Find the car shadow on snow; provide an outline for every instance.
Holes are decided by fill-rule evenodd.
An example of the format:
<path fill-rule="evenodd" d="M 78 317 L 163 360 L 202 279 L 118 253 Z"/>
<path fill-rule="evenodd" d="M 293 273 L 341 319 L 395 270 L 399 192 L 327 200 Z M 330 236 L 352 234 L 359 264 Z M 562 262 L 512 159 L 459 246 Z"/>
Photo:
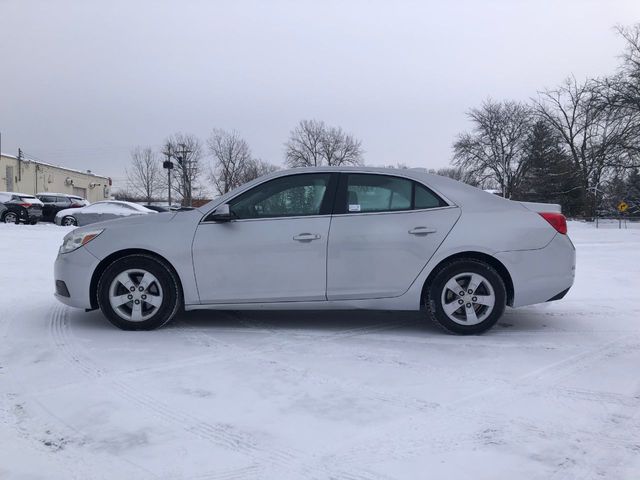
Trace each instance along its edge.
<path fill-rule="evenodd" d="M 429 320 L 423 312 L 348 310 L 301 310 L 237 311 L 198 310 L 180 313 L 161 330 L 184 329 L 198 329 L 211 331 L 228 329 L 253 331 L 251 330 L 294 331 L 316 332 L 323 335 L 372 332 L 380 333 L 389 332 L 416 335 L 439 335 L 443 332 Z M 508 309 L 492 330 L 483 335 L 501 334 L 538 333 L 555 330 L 551 327 L 555 320 L 550 320 L 546 311 L 538 309 Z M 74 328 L 85 330 L 111 330 L 115 329 L 99 311 L 85 312 L 70 308 L 69 319 Z"/>

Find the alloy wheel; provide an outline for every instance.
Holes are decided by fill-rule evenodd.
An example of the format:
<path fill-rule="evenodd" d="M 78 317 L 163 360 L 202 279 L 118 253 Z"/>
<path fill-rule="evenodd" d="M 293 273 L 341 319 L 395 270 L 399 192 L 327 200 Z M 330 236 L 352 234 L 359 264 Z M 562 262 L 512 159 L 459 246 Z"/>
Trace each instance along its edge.
<path fill-rule="evenodd" d="M 448 318 L 460 325 L 476 325 L 484 321 L 492 312 L 495 304 L 496 296 L 493 288 L 488 280 L 483 276 L 477 273 L 466 272 L 457 274 L 447 281 L 442 292 L 441 300 L 443 309 Z"/>
<path fill-rule="evenodd" d="M 163 292 L 159 280 L 152 274 L 146 270 L 138 269 L 128 269 L 117 275 L 111 283 L 109 290 L 109 302 L 115 313 L 123 319 L 132 322 L 140 322 L 150 319 L 155 314 L 162 304 L 163 298 Z"/>

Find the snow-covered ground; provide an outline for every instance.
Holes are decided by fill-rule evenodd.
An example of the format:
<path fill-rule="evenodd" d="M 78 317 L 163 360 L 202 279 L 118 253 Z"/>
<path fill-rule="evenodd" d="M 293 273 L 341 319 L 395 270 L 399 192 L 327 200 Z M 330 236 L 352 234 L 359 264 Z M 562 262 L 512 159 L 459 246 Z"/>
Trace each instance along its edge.
<path fill-rule="evenodd" d="M 59 305 L 52 296 L 52 263 L 66 228 L 50 225 L 20 226 L 0 224 L 0 479 L 361 479 L 637 479 L 640 472 L 640 229 L 595 228 L 572 222 L 569 229 L 578 251 L 577 284 L 563 301 L 509 311 L 490 333 L 477 337 L 451 337 L 423 322 L 419 315 L 376 312 L 223 313 L 203 312 L 185 314 L 167 328 L 152 332 L 122 332 L 110 326 L 98 312 L 87 313 Z"/>

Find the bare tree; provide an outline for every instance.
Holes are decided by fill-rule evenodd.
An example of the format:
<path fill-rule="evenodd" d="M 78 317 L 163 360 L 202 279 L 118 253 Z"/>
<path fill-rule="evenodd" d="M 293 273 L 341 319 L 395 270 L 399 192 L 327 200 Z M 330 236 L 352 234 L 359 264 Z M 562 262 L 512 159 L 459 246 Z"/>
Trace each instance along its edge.
<path fill-rule="evenodd" d="M 208 140 L 209 150 L 214 160 L 210 173 L 210 177 L 218 192 L 221 195 L 245 183 L 277 169 L 277 167 L 266 162 L 253 158 L 248 143 L 235 131 L 229 132 L 219 129 L 215 129 Z"/>
<path fill-rule="evenodd" d="M 202 150 L 200 142 L 195 136 L 187 134 L 177 133 L 168 138 L 165 142 L 164 152 L 170 158 L 174 160 L 174 173 L 172 181 L 172 188 L 182 199 L 183 206 L 191 206 L 193 198 L 198 194 L 201 187 L 199 182 L 202 174 Z"/>
<path fill-rule="evenodd" d="M 312 166 L 318 166 L 322 165 L 321 145 L 325 127 L 324 122 L 312 120 L 302 120 L 290 134 L 289 140 L 285 143 L 286 151 L 286 164 L 291 167 Z"/>
<path fill-rule="evenodd" d="M 594 190 L 607 175 L 617 168 L 631 165 L 629 146 L 637 142 L 637 115 L 624 114 L 619 108 L 611 108 L 603 99 L 609 97 L 608 93 L 602 91 L 607 87 L 594 80 L 587 80 L 580 84 L 575 78 L 570 77 L 559 89 L 542 91 L 536 105 L 536 113 L 560 135 L 583 191 L 584 201 L 584 214 L 592 215 L 594 206 L 587 200 L 590 191 Z"/>
<path fill-rule="evenodd" d="M 610 107 L 617 108 L 628 108 L 640 113 L 640 24 L 636 24 L 630 27 L 617 26 L 617 32 L 625 42 L 625 48 L 621 57 L 622 61 L 618 74 L 611 77 L 606 78 L 601 82 L 607 87 L 603 90 L 607 93 L 606 99 Z"/>
<path fill-rule="evenodd" d="M 466 170 L 461 167 L 443 167 L 445 168 L 434 169 L 430 169 L 429 172 L 430 173 L 446 177 L 477 187 L 482 187 L 481 182 L 476 178 L 472 172 Z"/>
<path fill-rule="evenodd" d="M 490 179 L 497 183 L 504 197 L 509 199 L 518 188 L 526 172 L 526 141 L 532 122 L 531 110 L 527 105 L 514 101 L 496 102 L 487 99 L 480 108 L 471 109 L 468 115 L 474 125 L 473 132 L 460 134 L 454 144 L 454 164 L 480 183 Z"/>
<path fill-rule="evenodd" d="M 279 168 L 278 166 L 262 160 L 260 159 L 252 159 L 248 164 L 243 174 L 243 183 L 245 183 L 278 170 Z"/>
<path fill-rule="evenodd" d="M 230 133 L 220 129 L 214 129 L 208 141 L 209 150 L 214 160 L 213 166 L 210 173 L 210 177 L 220 195 L 224 194 L 244 183 L 243 178 L 243 173 L 252 159 L 251 152 L 248 143 L 243 139 L 234 131 Z"/>
<path fill-rule="evenodd" d="M 286 153 L 286 162 L 288 166 L 293 167 L 353 165 L 361 165 L 363 161 L 363 152 L 360 140 L 345 132 L 339 127 L 328 127 L 323 121 L 311 120 L 302 120 L 290 134 L 290 139 L 285 143 Z"/>
<path fill-rule="evenodd" d="M 136 147 L 131 153 L 131 162 L 130 167 L 126 169 L 128 191 L 135 196 L 142 199 L 148 203 L 152 202 L 157 196 L 162 185 L 162 169 L 157 156 L 151 148 Z"/>
<path fill-rule="evenodd" d="M 346 133 L 339 127 L 330 127 L 325 129 L 320 145 L 320 149 L 323 160 L 329 166 L 352 165 L 360 165 L 363 163 L 361 141 L 351 135 Z"/>
<path fill-rule="evenodd" d="M 629 133 L 620 138 L 621 147 L 627 154 L 627 161 L 624 168 L 637 168 L 640 164 L 640 31 L 640 23 L 630 27 L 617 27 L 618 32 L 625 42 L 625 48 L 621 57 L 622 63 L 617 74 L 603 79 L 594 80 L 598 87 L 596 91 L 596 100 L 602 104 L 602 108 L 610 110 L 610 114 L 620 122 L 628 123 L 627 129 Z"/>

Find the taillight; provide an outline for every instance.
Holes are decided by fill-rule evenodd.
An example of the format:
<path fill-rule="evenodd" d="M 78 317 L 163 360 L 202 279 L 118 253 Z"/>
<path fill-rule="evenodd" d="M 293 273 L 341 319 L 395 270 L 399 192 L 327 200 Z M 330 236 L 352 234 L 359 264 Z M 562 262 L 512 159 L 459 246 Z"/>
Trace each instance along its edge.
<path fill-rule="evenodd" d="M 22 207 L 27 208 L 31 207 L 31 204 L 29 203 L 18 203 L 18 205 Z"/>
<path fill-rule="evenodd" d="M 543 217 L 550 225 L 554 227 L 555 230 L 561 234 L 567 234 L 567 228 L 566 217 L 560 213 L 552 212 L 542 212 L 538 214 Z"/>

